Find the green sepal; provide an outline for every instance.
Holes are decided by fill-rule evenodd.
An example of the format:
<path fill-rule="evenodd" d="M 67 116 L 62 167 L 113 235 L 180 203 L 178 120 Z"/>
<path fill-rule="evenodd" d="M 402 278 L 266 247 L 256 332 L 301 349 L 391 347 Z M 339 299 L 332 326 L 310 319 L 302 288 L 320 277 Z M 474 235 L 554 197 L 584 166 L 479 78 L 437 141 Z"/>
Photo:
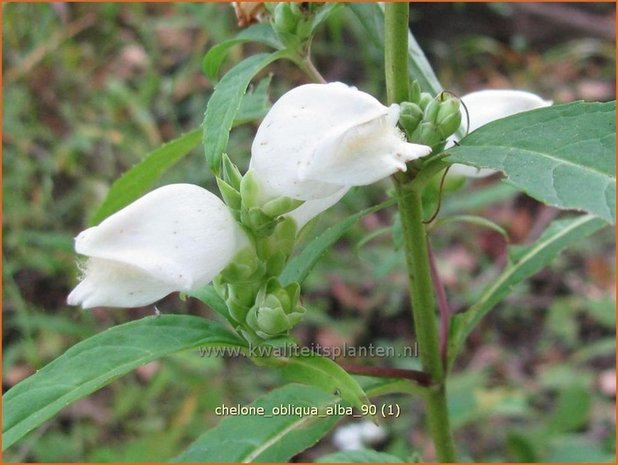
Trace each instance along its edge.
<path fill-rule="evenodd" d="M 290 217 L 282 217 L 279 221 L 265 245 L 268 249 L 268 255 L 272 254 L 276 252 L 282 252 L 286 259 L 292 252 L 296 242 L 297 225 L 294 219 Z"/>
<path fill-rule="evenodd" d="M 226 304 L 228 307 L 230 314 L 235 320 L 241 324 L 245 323 L 247 315 L 254 303 L 255 287 L 250 285 L 242 284 L 239 285 L 227 284 L 228 292 L 228 296 L 226 300 Z"/>
<path fill-rule="evenodd" d="M 277 251 L 270 254 L 266 262 L 266 270 L 269 276 L 278 276 L 282 272 L 285 267 L 287 260 L 287 255 L 281 251 Z"/>
<path fill-rule="evenodd" d="M 279 197 L 267 202 L 262 206 L 262 210 L 264 213 L 272 218 L 274 218 L 289 212 L 301 206 L 304 202 L 303 200 L 299 200 L 287 197 Z"/>
<path fill-rule="evenodd" d="M 216 180 L 219 190 L 220 191 L 224 201 L 231 210 L 237 214 L 234 216 L 238 216 L 238 212 L 240 211 L 242 204 L 240 192 L 233 187 L 222 179 L 217 177 Z"/>
<path fill-rule="evenodd" d="M 416 103 L 420 102 L 421 93 L 421 89 L 420 85 L 417 80 L 414 80 L 410 83 L 409 88 L 409 102 Z"/>
<path fill-rule="evenodd" d="M 411 140 L 422 144 L 427 145 L 432 147 L 432 149 L 439 144 L 444 140 L 441 135 L 437 123 L 425 121 L 418 126 L 411 136 Z"/>
<path fill-rule="evenodd" d="M 438 121 L 438 125 L 440 133 L 442 138 L 445 139 L 454 134 L 460 126 L 462 121 L 461 115 L 459 111 L 450 115 L 441 121 Z"/>
<path fill-rule="evenodd" d="M 399 123 L 404 130 L 409 137 L 421 122 L 423 119 L 423 111 L 420 106 L 415 103 L 409 102 L 402 102 L 400 105 L 400 110 Z"/>
<path fill-rule="evenodd" d="M 223 279 L 220 273 L 213 280 L 213 286 L 217 294 L 225 301 L 228 297 L 229 295 L 227 283 L 223 280 Z"/>
<path fill-rule="evenodd" d="M 271 235 L 275 228 L 278 221 L 265 214 L 259 207 L 253 207 L 249 209 L 241 209 L 241 223 L 250 229 L 257 238 L 265 237 Z"/>
<path fill-rule="evenodd" d="M 439 111 L 441 106 L 441 102 L 437 99 L 432 99 L 427 105 L 424 109 L 424 116 L 423 118 L 424 122 L 436 122 Z"/>
<path fill-rule="evenodd" d="M 255 177 L 254 173 L 252 171 L 248 171 L 242 178 L 240 182 L 240 193 L 242 200 L 242 205 L 243 209 L 249 209 L 259 206 L 260 187 L 258 182 Z"/>
<path fill-rule="evenodd" d="M 264 265 L 258 258 L 254 249 L 250 247 L 246 247 L 236 254 L 230 264 L 222 271 L 220 275 L 222 279 L 230 283 L 249 282 L 259 279 L 263 275 L 264 269 Z"/>
<path fill-rule="evenodd" d="M 223 175 L 225 181 L 237 191 L 240 191 L 240 184 L 243 177 L 238 168 L 231 160 L 227 154 L 223 153 L 222 157 Z"/>
<path fill-rule="evenodd" d="M 440 103 L 440 107 L 436 118 L 436 122 L 439 126 L 441 135 L 445 139 L 451 135 L 459 128 L 461 121 L 460 103 L 459 99 L 446 93 L 442 93 L 441 98 L 445 99 Z"/>
<path fill-rule="evenodd" d="M 431 95 L 431 94 L 424 92 L 422 92 L 418 102 L 419 105 L 424 111 L 427 107 L 434 99 Z"/>
<path fill-rule="evenodd" d="M 273 15 L 273 27 L 279 36 L 282 32 L 284 36 L 291 35 L 295 35 L 298 18 L 292 10 L 291 4 L 287 2 L 279 2 L 275 7 Z"/>
<path fill-rule="evenodd" d="M 300 285 L 297 283 L 292 283 L 285 287 L 282 287 L 276 278 L 271 278 L 259 291 L 255 300 L 255 303 L 246 316 L 246 324 L 260 337 L 266 339 L 282 335 L 288 331 L 301 320 L 305 310 L 302 306 L 297 305 L 300 294 Z"/>

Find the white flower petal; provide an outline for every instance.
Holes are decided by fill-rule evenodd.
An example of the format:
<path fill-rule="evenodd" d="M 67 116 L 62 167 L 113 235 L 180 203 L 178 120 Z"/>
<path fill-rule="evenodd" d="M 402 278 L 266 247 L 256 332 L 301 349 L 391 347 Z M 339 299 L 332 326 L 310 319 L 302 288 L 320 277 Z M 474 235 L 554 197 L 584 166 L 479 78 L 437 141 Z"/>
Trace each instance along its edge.
<path fill-rule="evenodd" d="M 404 142 L 396 125 L 399 110 L 398 106 L 386 107 L 370 95 L 341 83 L 309 84 L 298 87 L 284 94 L 273 106 L 260 126 L 253 143 L 250 167 L 271 195 L 286 196 L 303 200 L 316 200 L 333 195 L 344 187 L 369 184 L 405 168 L 405 162 L 428 153 L 427 148 Z"/>
<path fill-rule="evenodd" d="M 137 307 L 147 305 L 161 299 L 175 290 L 175 286 L 155 279 L 144 271 L 126 264 L 104 259 L 92 258 L 87 261 L 84 278 L 69 295 L 67 301 L 69 305 L 80 305 L 86 309 L 100 306 L 113 307 Z"/>
<path fill-rule="evenodd" d="M 467 109 L 470 117 L 469 133 L 484 125 L 495 120 L 533 109 L 549 106 L 554 102 L 547 101 L 532 93 L 516 90 L 483 90 L 470 93 L 462 97 L 461 100 Z M 462 110 L 462 125 L 466 127 L 467 116 L 466 112 Z"/>
<path fill-rule="evenodd" d="M 223 202 L 213 194 L 197 186 L 188 184 L 172 184 L 152 191 L 103 221 L 100 225 L 88 229 L 77 235 L 75 247 L 77 252 L 100 261 L 91 262 L 88 266 L 81 290 L 75 289 L 72 302 L 79 303 L 78 296 L 86 293 L 85 289 L 95 285 L 101 277 L 113 275 L 125 266 L 123 273 L 133 276 L 132 281 L 139 281 L 140 273 L 144 278 L 143 286 L 146 290 L 160 282 L 166 294 L 172 291 L 186 291 L 203 286 L 215 277 L 247 242 L 247 238 Z M 133 299 L 127 296 L 118 295 L 115 301 L 120 306 L 131 306 Z M 94 298 L 94 305 L 107 305 L 104 298 L 98 304 Z M 109 287 L 107 282 L 100 282 L 101 287 Z M 143 291 L 154 296 L 154 291 Z M 92 295 L 101 295 L 99 291 Z"/>
<path fill-rule="evenodd" d="M 492 121 L 523 112 L 552 105 L 553 101 L 547 101 L 536 95 L 528 92 L 516 90 L 481 90 L 463 96 L 461 100 L 467 111 L 462 108 L 462 125 L 466 129 L 469 114 L 469 133 Z M 480 168 L 459 164 L 454 164 L 449 171 L 449 174 L 476 178 L 483 178 L 496 173 L 498 171 L 487 168 Z M 450 136 L 446 148 L 451 147 L 457 139 Z"/>
<path fill-rule="evenodd" d="M 307 223 L 312 219 L 332 206 L 340 200 L 347 192 L 350 188 L 344 187 L 330 196 L 315 200 L 310 200 L 305 202 L 300 206 L 286 215 L 292 217 L 296 222 L 298 232 L 306 223 Z"/>
<path fill-rule="evenodd" d="M 486 168 L 479 168 L 472 166 L 457 163 L 452 165 L 447 175 L 462 176 L 472 178 L 483 178 L 488 177 L 498 172 L 494 169 Z"/>
<path fill-rule="evenodd" d="M 403 133 L 395 126 L 399 116 L 399 105 L 393 105 L 385 115 L 331 134 L 317 145 L 307 164 L 301 167 L 299 175 L 302 180 L 318 180 L 348 186 L 358 186 L 371 184 L 392 174 L 397 171 L 406 171 L 406 163 L 431 153 L 430 147 L 406 142 Z"/>

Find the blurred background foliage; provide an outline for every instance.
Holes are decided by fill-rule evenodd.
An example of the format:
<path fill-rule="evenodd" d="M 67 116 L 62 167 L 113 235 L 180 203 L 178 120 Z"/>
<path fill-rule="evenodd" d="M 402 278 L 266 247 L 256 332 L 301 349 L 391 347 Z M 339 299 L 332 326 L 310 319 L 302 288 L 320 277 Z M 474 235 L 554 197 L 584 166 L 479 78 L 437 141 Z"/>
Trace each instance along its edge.
<path fill-rule="evenodd" d="M 108 327 L 153 313 L 153 308 L 81 311 L 67 306 L 64 299 L 78 278 L 71 238 L 83 228 L 116 177 L 162 143 L 199 126 L 213 85 L 201 73 L 201 61 L 207 49 L 239 32 L 230 5 L 189 3 L 3 4 L 3 389 L 8 389 L 77 342 Z M 609 228 L 560 256 L 552 266 L 517 288 L 473 333 L 450 384 L 452 418 L 463 459 L 482 461 L 612 461 L 615 444 L 615 243 Z M 521 88 L 558 102 L 615 99 L 615 17 L 613 4 L 412 4 L 411 26 L 446 88 L 458 95 L 482 88 Z M 198 353 L 185 353 L 143 367 L 67 409 L 5 453 L 5 461 L 167 461 L 204 430 L 220 421 L 213 412 L 217 404 L 246 404 L 280 382 L 275 373 L 242 359 L 202 359 Z M 367 216 L 322 260 L 304 287 L 304 301 L 310 312 L 294 333 L 301 342 L 326 346 L 374 344 L 404 346 L 411 338 L 403 258 L 391 229 L 392 210 Z M 466 308 L 504 262 L 505 241 L 497 232 L 451 223 L 434 230 L 433 241 L 453 310 Z M 316 65 L 329 81 L 342 80 L 382 98 L 384 93 L 381 51 L 367 45 L 361 25 L 344 9 L 324 24 L 313 45 Z M 457 211 L 488 216 L 506 229 L 513 244 L 533 240 L 558 213 L 492 179 L 472 182 L 444 200 L 441 216 Z M 385 424 L 388 435 L 375 447 L 403 458 L 432 456 L 422 425 L 422 408 L 417 401 L 394 397 L 406 414 Z M 385 184 L 355 190 L 322 217 L 316 231 L 384 198 Z M 161 179 L 159 184 L 190 182 L 217 190 L 199 148 Z M 307 79 L 288 62 L 272 65 L 271 101 Z M 228 151 L 239 166 L 246 167 L 255 123 L 234 129 Z M 162 312 L 191 313 L 215 319 L 215 314 L 195 300 L 180 301 L 175 294 L 157 305 Z M 309 462 L 335 449 L 329 439 L 298 457 Z M 419 366 L 417 358 L 355 361 L 411 368 Z M 246 44 L 233 49 L 226 68 L 261 48 Z"/>

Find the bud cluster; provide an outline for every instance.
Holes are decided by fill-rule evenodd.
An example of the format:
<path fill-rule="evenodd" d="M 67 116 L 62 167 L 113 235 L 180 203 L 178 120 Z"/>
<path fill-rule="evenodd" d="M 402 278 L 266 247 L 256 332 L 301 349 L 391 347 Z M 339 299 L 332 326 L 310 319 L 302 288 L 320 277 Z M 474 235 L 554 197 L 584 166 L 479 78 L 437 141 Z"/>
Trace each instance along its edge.
<path fill-rule="evenodd" d="M 288 47 L 294 47 L 310 38 L 313 27 L 313 12 L 317 7 L 314 3 L 300 2 L 277 2 L 271 9 L 273 27 L 281 41 Z"/>
<path fill-rule="evenodd" d="M 294 247 L 297 229 L 297 225 L 294 219 L 285 215 L 304 202 L 286 197 L 279 197 L 260 204 L 260 187 L 252 171 L 242 176 L 237 168 L 225 154 L 223 160 L 223 179 L 217 179 L 220 191 L 232 214 L 252 239 L 252 244 L 240 251 L 215 280 L 214 285 L 217 292 L 225 301 L 231 317 L 238 324 L 237 329 L 250 343 L 285 335 L 290 329 L 300 321 L 305 310 L 299 303 L 300 287 L 297 282 L 283 287 L 276 278 L 282 271 Z"/>
<path fill-rule="evenodd" d="M 447 92 L 442 92 L 434 98 L 429 93 L 421 92 L 419 85 L 415 80 L 411 86 L 409 101 L 400 103 L 401 109 L 399 123 L 404 130 L 409 141 L 423 144 L 432 147 L 432 153 L 439 153 L 448 138 L 457 131 L 461 123 L 460 100 L 456 97 Z"/>
<path fill-rule="evenodd" d="M 251 170 L 242 176 L 239 171 L 226 154 L 223 155 L 223 179 L 217 177 L 217 184 L 226 203 L 232 212 L 233 216 L 253 235 L 260 238 L 271 236 L 280 222 L 284 221 L 283 215 L 299 207 L 303 201 L 285 197 L 278 197 L 262 204 L 259 200 L 261 196 L 259 182 L 255 179 L 255 175 Z"/>

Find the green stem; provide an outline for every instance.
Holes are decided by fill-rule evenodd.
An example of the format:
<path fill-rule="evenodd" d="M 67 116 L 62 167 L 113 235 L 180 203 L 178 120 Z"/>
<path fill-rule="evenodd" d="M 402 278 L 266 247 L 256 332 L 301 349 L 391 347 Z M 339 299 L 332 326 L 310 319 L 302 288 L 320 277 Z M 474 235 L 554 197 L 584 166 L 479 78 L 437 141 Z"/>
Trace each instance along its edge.
<path fill-rule="evenodd" d="M 427 240 L 423 219 L 421 192 L 422 186 L 401 173 L 393 177 L 398 196 L 399 206 L 408 272 L 414 325 L 420 356 L 424 371 L 431 376 L 432 385 L 426 399 L 427 424 L 436 449 L 437 459 L 441 462 L 455 462 L 455 451 L 449 421 L 446 397 L 446 375 L 440 352 Z M 409 3 L 393 3 L 385 4 L 385 71 L 388 103 L 397 103 L 408 99 L 408 73 L 407 64 Z"/>
<path fill-rule="evenodd" d="M 396 181 L 396 187 L 399 199 L 399 206 L 410 284 L 412 307 L 415 331 L 419 348 L 419 353 L 423 366 L 424 371 L 430 375 L 434 384 L 442 384 L 444 377 L 444 371 L 439 348 L 438 330 L 435 313 L 435 305 L 429 260 L 425 228 L 422 222 L 422 206 L 420 193 L 407 184 Z"/>
<path fill-rule="evenodd" d="M 314 82 L 323 84 L 328 82 L 325 79 L 317 69 L 314 65 L 311 59 L 310 49 L 308 46 L 303 56 L 299 53 L 293 52 L 289 55 L 289 59 L 310 78 Z"/>
<path fill-rule="evenodd" d="M 387 100 L 389 104 L 396 103 L 407 100 L 409 95 L 408 84 L 407 57 L 408 59 L 408 33 L 409 5 L 407 2 L 399 3 L 392 2 L 385 5 L 385 71 L 387 95 Z"/>
<path fill-rule="evenodd" d="M 302 59 L 299 66 L 302 70 L 315 82 L 324 84 L 327 83 L 326 79 L 324 78 L 314 65 L 309 54 Z"/>

